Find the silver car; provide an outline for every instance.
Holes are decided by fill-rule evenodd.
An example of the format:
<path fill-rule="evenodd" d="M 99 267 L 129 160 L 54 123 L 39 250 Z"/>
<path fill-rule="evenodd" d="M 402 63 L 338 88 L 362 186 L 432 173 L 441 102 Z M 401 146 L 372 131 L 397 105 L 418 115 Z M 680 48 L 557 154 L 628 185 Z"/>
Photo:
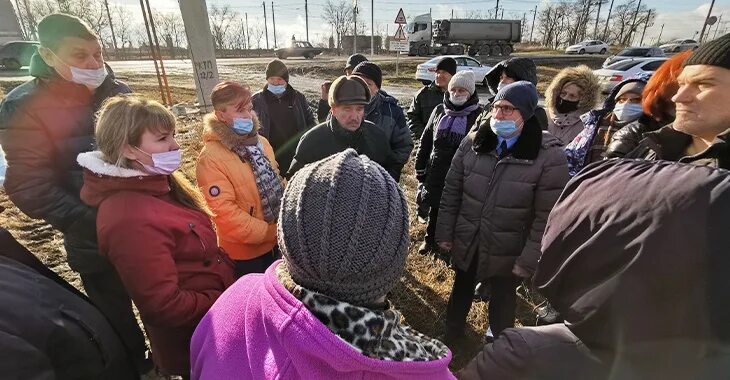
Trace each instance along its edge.
<path fill-rule="evenodd" d="M 661 49 L 666 53 L 675 53 L 688 50 L 694 50 L 698 48 L 699 44 L 695 40 L 689 39 L 678 39 L 669 42 L 660 46 Z"/>
<path fill-rule="evenodd" d="M 623 60 L 635 58 L 648 57 L 664 57 L 665 55 L 663 50 L 657 47 L 652 47 L 630 47 L 623 50 L 617 54 L 607 58 L 602 65 L 604 68 L 612 64 Z"/>

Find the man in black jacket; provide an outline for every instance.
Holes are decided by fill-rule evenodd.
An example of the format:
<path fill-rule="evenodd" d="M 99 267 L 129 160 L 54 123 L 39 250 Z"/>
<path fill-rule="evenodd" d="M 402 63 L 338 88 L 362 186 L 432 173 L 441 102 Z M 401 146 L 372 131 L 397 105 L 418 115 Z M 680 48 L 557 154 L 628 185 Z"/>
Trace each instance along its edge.
<path fill-rule="evenodd" d="M 40 43 L 39 54 L 33 55 L 29 73 L 36 78 L 10 91 L 0 107 L 0 140 L 6 153 L 8 165 L 4 187 L 11 201 L 22 211 L 32 218 L 43 219 L 64 234 L 64 245 L 70 267 L 79 273 L 87 294 L 121 335 L 141 374 L 152 370 L 152 363 L 146 359 L 146 346 L 143 334 L 133 313 L 130 299 L 121 281 L 110 263 L 98 254 L 96 235 L 96 210 L 82 203 L 79 197 L 83 180 L 82 171 L 76 161 L 78 153 L 95 150 L 94 130 L 95 113 L 105 100 L 113 96 L 131 92 L 127 85 L 115 79 L 113 73 L 104 65 L 99 37 L 81 19 L 63 14 L 53 14 L 44 18 L 38 25 Z"/>
<path fill-rule="evenodd" d="M 293 88 L 289 83 L 289 71 L 282 61 L 276 59 L 268 63 L 266 70 L 267 83 L 265 88 L 253 94 L 252 99 L 253 108 L 260 121 L 261 129 L 258 133 L 267 138 L 275 151 L 276 160 L 280 168 L 288 168 L 292 160 L 297 143 L 301 135 L 316 124 L 313 115 L 303 94 Z"/>
<path fill-rule="evenodd" d="M 318 104 L 317 117 L 319 122 L 324 122 L 330 113 L 330 106 L 328 102 L 328 98 L 329 88 L 332 82 L 326 81 L 321 86 L 321 97 Z M 355 67 L 362 62 L 368 61 L 367 57 L 358 53 L 349 56 L 344 67 L 344 74 L 347 76 L 351 75 Z"/>
<path fill-rule="evenodd" d="M 407 112 L 408 127 L 414 142 L 420 141 L 423 132 L 433 111 L 433 109 L 444 102 L 444 94 L 447 90 L 448 85 L 451 78 L 456 72 L 457 68 L 457 64 L 455 60 L 449 56 L 439 61 L 436 67 L 435 77 L 435 81 L 421 88 L 415 95 L 411 104 Z"/>
<path fill-rule="evenodd" d="M 382 131 L 370 122 L 364 120 L 365 105 L 370 102 L 370 92 L 364 80 L 356 76 L 341 76 L 333 82 L 329 92 L 329 104 L 331 108 L 332 117 L 308 131 L 301 138 L 287 175 L 289 178 L 307 164 L 318 161 L 336 153 L 352 148 L 360 154 L 365 155 L 382 166 L 395 178 L 400 175 L 400 165 L 389 166 L 390 150 L 389 140 Z"/>
<path fill-rule="evenodd" d="M 676 105 L 676 117 L 673 123 L 654 132 L 647 133 L 636 149 L 625 157 L 686 162 L 730 169 L 730 106 L 730 94 L 727 90 L 730 86 L 730 33 L 703 45 L 688 58 L 678 79 L 680 87 L 676 95 L 672 99 Z"/>

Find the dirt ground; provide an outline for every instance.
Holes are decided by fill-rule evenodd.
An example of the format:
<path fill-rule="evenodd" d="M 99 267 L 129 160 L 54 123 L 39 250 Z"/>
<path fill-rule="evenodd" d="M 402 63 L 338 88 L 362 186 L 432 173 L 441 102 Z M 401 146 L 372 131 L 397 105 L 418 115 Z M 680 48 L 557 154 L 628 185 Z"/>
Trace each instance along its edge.
<path fill-rule="evenodd" d="M 404 170 L 401 183 L 411 208 L 410 234 L 411 244 L 406 273 L 391 295 L 392 302 L 402 313 L 406 322 L 427 335 L 436 336 L 443 334 L 442 325 L 447 302 L 453 282 L 453 271 L 440 261 L 420 256 L 415 252 L 425 233 L 425 225 L 419 224 L 415 216 L 415 190 L 417 185 L 412 159 Z M 2 190 L 0 190 L 0 204 L 7 209 L 0 216 L 0 225 L 6 228 L 53 270 L 83 291 L 78 276 L 67 266 L 61 234 L 42 221 L 32 220 L 14 207 Z M 314 65 L 310 62 L 288 62 L 292 78 L 291 84 L 305 94 L 312 105 L 316 106 L 319 95 L 319 85 L 325 79 L 331 79 L 341 74 L 342 64 Z M 468 317 L 467 340 L 451 348 L 455 356 L 450 367 L 455 371 L 466 365 L 482 347 L 483 336 L 487 326 L 486 302 L 475 302 Z M 178 140 L 184 150 L 183 172 L 193 180 L 195 159 L 202 146 L 200 137 L 202 128 L 200 115 L 194 114 L 178 119 Z M 394 65 L 385 63 L 383 68 L 385 89 L 407 107 L 413 94 L 421 84 L 413 78 L 415 70 L 415 63 L 401 65 L 401 78 L 393 78 L 395 71 Z M 245 65 L 223 74 L 221 78 L 240 81 L 248 84 L 255 89 L 263 86 L 265 65 Z M 156 77 L 152 76 L 127 75 L 120 73 L 119 78 L 125 81 L 137 92 L 154 99 L 159 99 Z M 171 76 L 169 82 L 175 102 L 193 103 L 195 99 L 193 83 L 189 77 Z M 522 295 L 518 303 L 518 325 L 531 325 L 535 323 L 534 302 Z M 541 94 L 557 71 L 571 63 L 567 62 L 539 67 L 539 89 Z M 0 96 L 20 83 L 2 82 Z M 588 64 L 594 68 L 600 67 L 601 57 Z"/>

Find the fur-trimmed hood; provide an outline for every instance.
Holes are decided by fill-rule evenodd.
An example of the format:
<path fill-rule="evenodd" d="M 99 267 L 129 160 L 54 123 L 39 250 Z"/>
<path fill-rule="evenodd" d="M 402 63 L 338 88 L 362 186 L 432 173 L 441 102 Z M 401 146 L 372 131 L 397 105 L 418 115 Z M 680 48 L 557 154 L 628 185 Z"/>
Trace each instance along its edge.
<path fill-rule="evenodd" d="M 586 64 L 574 67 L 568 67 L 560 71 L 554 78 L 545 93 L 545 108 L 551 115 L 561 91 L 564 85 L 569 82 L 574 83 L 583 90 L 583 95 L 579 102 L 577 113 L 582 114 L 595 108 L 599 100 L 600 92 L 600 85 L 598 79 L 591 69 Z"/>
<path fill-rule="evenodd" d="M 100 151 L 91 151 L 89 152 L 82 153 L 77 156 L 77 162 L 81 167 L 94 174 L 101 176 L 124 178 L 145 177 L 151 175 L 147 173 L 136 169 L 126 168 L 109 163 L 105 158 L 104 154 Z"/>
<path fill-rule="evenodd" d="M 231 127 L 218 120 L 215 114 L 211 113 L 204 116 L 203 120 L 204 124 L 203 139 L 204 143 L 211 141 L 218 141 L 229 149 L 233 149 L 233 147 L 240 144 L 254 136 L 256 136 L 261 127 L 260 122 L 256 114 L 252 112 L 252 117 L 256 134 L 240 135 L 236 134 Z"/>

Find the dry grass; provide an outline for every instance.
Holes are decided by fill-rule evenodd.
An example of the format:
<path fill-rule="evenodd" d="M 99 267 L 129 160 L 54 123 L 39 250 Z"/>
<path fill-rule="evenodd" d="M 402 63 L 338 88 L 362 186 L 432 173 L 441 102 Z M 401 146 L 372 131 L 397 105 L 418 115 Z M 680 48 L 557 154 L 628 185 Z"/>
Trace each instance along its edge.
<path fill-rule="evenodd" d="M 412 160 L 404 170 L 401 183 L 410 205 L 411 223 L 410 234 L 411 244 L 406 273 L 391 294 L 392 302 L 402 313 L 407 323 L 429 336 L 439 336 L 445 332 L 441 329 L 447 302 L 453 282 L 453 271 L 440 261 L 418 255 L 416 251 L 425 233 L 425 226 L 418 223 L 415 217 L 415 190 L 417 185 Z M 0 225 L 8 230 L 52 269 L 78 288 L 82 289 L 78 276 L 66 264 L 61 234 L 43 222 L 31 219 L 14 207 L 4 192 L 0 189 L 0 204 L 8 209 L 0 217 Z M 460 370 L 482 347 L 482 338 L 488 323 L 485 303 L 479 302 L 474 304 L 468 317 L 467 338 L 459 347 L 451 347 L 455 355 L 451 365 L 452 370 Z M 177 138 L 184 150 L 184 159 L 182 170 L 189 178 L 194 179 L 195 171 L 195 159 L 202 146 L 201 138 L 202 124 L 200 115 L 191 115 L 179 119 Z M 156 82 L 151 82 L 149 78 L 145 81 L 130 81 L 130 85 L 140 94 L 153 98 L 160 99 Z M 518 303 L 518 324 L 534 324 L 533 304 L 522 298 Z M 195 97 L 194 90 L 186 86 L 172 87 L 176 101 L 194 101 Z M 541 67 L 541 78 L 551 68 Z M 394 68 L 386 67 L 386 72 Z"/>

